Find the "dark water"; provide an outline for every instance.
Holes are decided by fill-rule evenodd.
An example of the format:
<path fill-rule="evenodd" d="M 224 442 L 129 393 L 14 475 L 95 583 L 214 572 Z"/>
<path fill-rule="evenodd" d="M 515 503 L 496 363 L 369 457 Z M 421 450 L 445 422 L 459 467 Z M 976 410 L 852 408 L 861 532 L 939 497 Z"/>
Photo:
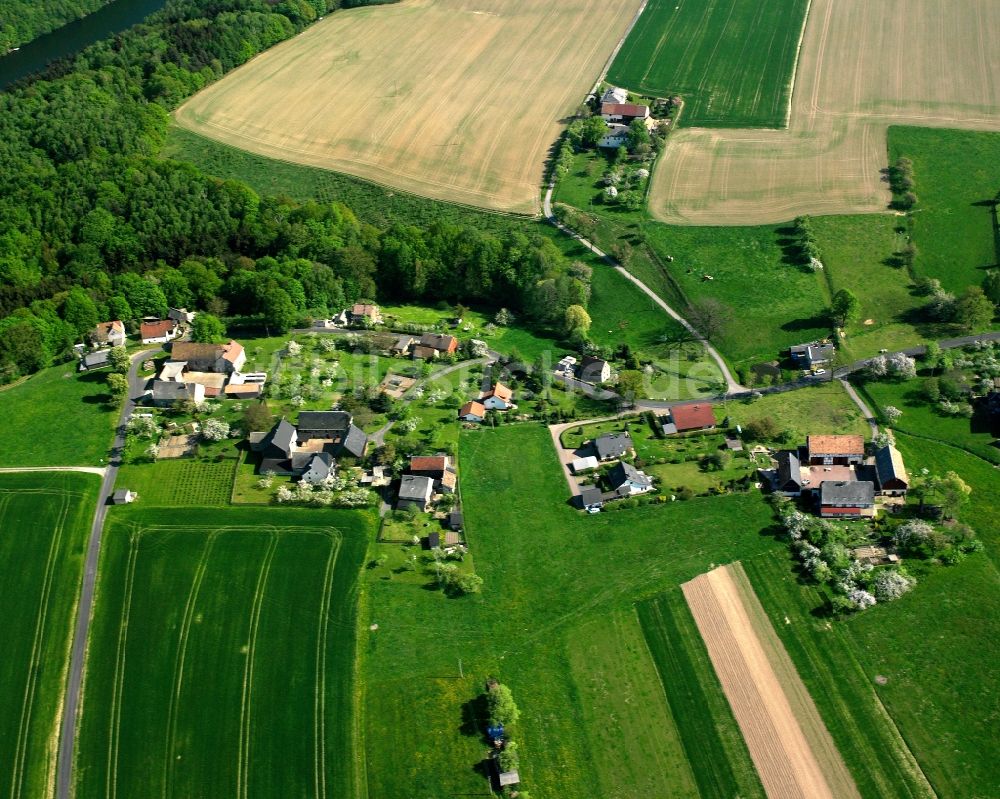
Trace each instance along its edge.
<path fill-rule="evenodd" d="M 116 0 L 82 19 L 71 22 L 22 46 L 18 51 L 11 52 L 0 58 L 0 89 L 6 88 L 11 83 L 41 70 L 52 61 L 66 56 L 70 56 L 99 40 L 122 31 L 144 20 L 147 16 L 163 7 L 167 0 Z"/>

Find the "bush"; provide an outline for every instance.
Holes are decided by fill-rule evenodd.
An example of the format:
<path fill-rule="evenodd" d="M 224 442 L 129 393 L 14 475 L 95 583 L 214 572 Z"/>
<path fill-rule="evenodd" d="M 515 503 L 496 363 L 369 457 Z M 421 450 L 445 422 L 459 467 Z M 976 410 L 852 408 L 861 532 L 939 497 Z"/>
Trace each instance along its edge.
<path fill-rule="evenodd" d="M 487 694 L 487 701 L 491 726 L 503 725 L 507 727 L 517 722 L 521 714 L 513 699 L 511 691 L 506 685 L 497 682 L 491 684 Z"/>

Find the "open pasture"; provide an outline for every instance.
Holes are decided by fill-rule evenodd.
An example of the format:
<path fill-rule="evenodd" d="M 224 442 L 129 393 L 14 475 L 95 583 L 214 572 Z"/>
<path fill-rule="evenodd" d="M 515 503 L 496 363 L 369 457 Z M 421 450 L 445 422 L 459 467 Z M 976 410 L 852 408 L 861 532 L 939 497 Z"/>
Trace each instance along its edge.
<path fill-rule="evenodd" d="M 641 3 L 637 0 L 428 0 L 407 0 L 397 5 L 338 11 L 293 39 L 271 49 L 192 98 L 175 113 L 181 126 L 262 155 L 344 172 L 408 192 L 495 210 L 536 213 L 547 151 L 560 134 L 562 120 L 580 103 Z"/>
<path fill-rule="evenodd" d="M 990 0 L 812 0 L 795 79 L 787 131 L 684 129 L 673 134 L 654 174 L 650 194 L 650 212 L 660 220 L 680 224 L 761 224 L 787 220 L 799 214 L 830 214 L 884 211 L 891 199 L 880 172 L 887 164 L 886 131 L 890 124 L 994 130 L 1000 128 L 1000 84 L 993 79 L 1000 68 L 1000 38 L 988 34 L 1000 28 L 1000 5 Z"/>
<path fill-rule="evenodd" d="M 808 0 L 792 0 L 785 2 L 760 2 L 756 0 L 714 0 L 708 3 L 691 0 L 651 0 L 617 56 L 609 72 L 609 81 L 641 93 L 662 97 L 678 94 L 685 98 L 684 124 L 711 127 L 780 127 L 785 125 L 797 50 L 801 38 Z"/>
<path fill-rule="evenodd" d="M 770 623 L 739 563 L 710 571 L 684 584 L 682 589 L 766 791 L 769 799 L 861 797 L 813 702 Z"/>
<path fill-rule="evenodd" d="M 115 512 L 105 538 L 87 667 L 78 760 L 78 796 L 279 796 L 350 797 L 358 794 L 360 753 L 356 748 L 355 618 L 358 574 L 369 536 L 369 517 L 350 511 L 269 510 L 265 518 L 256 510 L 173 510 L 165 520 L 162 511 L 135 511 Z"/>
<path fill-rule="evenodd" d="M 12 799 L 50 796 L 54 788 L 58 726 L 83 563 L 83 553 L 98 492 L 99 478 L 91 474 L 55 473 L 0 474 L 0 563 L 4 568 L 0 580 L 0 601 L 4 607 L 3 656 L 0 660 L 0 792 Z"/>

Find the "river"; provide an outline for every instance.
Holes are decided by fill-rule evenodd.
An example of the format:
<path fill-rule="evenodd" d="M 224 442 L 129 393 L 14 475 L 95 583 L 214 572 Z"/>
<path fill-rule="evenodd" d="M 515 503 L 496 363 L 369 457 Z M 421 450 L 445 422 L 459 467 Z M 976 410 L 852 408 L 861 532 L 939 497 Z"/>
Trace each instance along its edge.
<path fill-rule="evenodd" d="M 102 39 L 120 32 L 144 20 L 147 16 L 163 7 L 167 0 L 116 0 L 83 18 L 70 23 L 21 46 L 19 50 L 12 51 L 0 58 L 0 89 L 4 89 L 15 81 L 42 70 L 52 61 L 71 55 Z"/>

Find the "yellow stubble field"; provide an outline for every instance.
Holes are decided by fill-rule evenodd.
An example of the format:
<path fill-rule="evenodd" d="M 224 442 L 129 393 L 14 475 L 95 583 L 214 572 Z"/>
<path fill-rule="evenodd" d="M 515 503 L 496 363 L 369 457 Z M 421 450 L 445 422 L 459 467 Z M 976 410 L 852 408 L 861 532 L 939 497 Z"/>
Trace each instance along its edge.
<path fill-rule="evenodd" d="M 654 173 L 649 202 L 652 215 L 669 223 L 719 225 L 776 223 L 801 214 L 828 214 L 884 211 L 891 197 L 881 171 L 887 166 L 886 131 L 891 123 L 1000 131 L 1000 8 L 996 0 L 813 0 L 804 33 L 791 102 L 789 125 L 786 130 L 680 129 L 672 135 Z"/>
<path fill-rule="evenodd" d="M 500 211 L 537 213 L 547 151 L 560 135 L 565 118 L 581 102 L 641 4 L 639 0 L 406 0 L 400 4 L 338 11 L 291 40 L 272 48 L 190 99 L 174 115 L 179 125 L 208 137 L 262 155 L 351 174 L 412 193 Z"/>

